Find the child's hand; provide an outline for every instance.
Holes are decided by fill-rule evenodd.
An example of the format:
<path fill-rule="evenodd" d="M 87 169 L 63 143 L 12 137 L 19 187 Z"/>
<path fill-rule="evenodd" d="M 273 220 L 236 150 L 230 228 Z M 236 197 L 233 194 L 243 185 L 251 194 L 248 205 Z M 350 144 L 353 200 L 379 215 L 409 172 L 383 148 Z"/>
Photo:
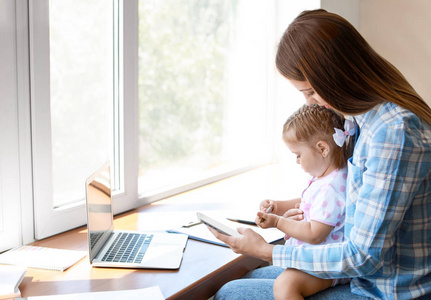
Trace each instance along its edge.
<path fill-rule="evenodd" d="M 299 221 L 304 219 L 303 211 L 299 208 L 300 206 L 299 202 L 298 204 L 295 205 L 295 208 L 289 210 L 283 214 L 284 219 L 285 218 L 288 218 L 292 220 L 297 220 Z"/>
<path fill-rule="evenodd" d="M 277 202 L 273 200 L 263 200 L 262 202 L 261 200 L 260 206 L 259 208 L 260 212 L 266 213 L 267 209 L 272 206 L 272 208 L 271 212 L 276 214 L 277 210 Z"/>
<path fill-rule="evenodd" d="M 268 228 L 277 227 L 277 224 L 280 217 L 274 214 L 265 213 L 261 212 L 258 212 L 257 215 L 255 222 L 259 227 L 264 228 Z"/>

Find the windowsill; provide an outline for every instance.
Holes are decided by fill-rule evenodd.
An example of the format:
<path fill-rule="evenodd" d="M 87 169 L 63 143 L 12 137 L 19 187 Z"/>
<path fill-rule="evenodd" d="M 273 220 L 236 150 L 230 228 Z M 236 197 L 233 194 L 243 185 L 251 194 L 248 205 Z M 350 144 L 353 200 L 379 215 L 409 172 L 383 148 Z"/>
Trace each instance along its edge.
<path fill-rule="evenodd" d="M 171 299 L 189 299 L 193 295 L 200 295 L 205 299 L 209 297 L 227 281 L 240 277 L 250 270 L 262 265 L 264 261 L 236 254 L 228 248 L 200 242 L 189 239 L 180 269 L 171 271 L 99 268 L 91 268 L 87 257 L 64 272 L 46 271 L 29 268 L 20 288 L 23 297 L 46 295 L 142 288 L 159 285 L 165 297 Z M 115 228 L 129 230 L 150 231 L 171 229 L 185 224 L 196 218 L 196 211 L 220 210 L 244 213 L 249 212 L 254 216 L 261 200 L 269 198 L 278 199 L 294 198 L 298 196 L 298 185 L 288 176 L 299 177 L 290 167 L 288 172 L 278 164 L 271 164 L 206 186 L 174 196 L 116 216 L 114 220 Z M 88 248 L 86 227 L 82 227 L 33 243 L 36 246 L 86 251 Z"/>
<path fill-rule="evenodd" d="M 225 179 L 259 168 L 266 164 L 262 163 L 258 164 L 235 168 L 230 168 L 227 170 L 223 170 L 219 169 L 213 172 L 209 172 L 200 175 L 193 179 L 188 178 L 183 182 L 177 182 L 174 184 L 169 185 L 158 188 L 151 189 L 145 192 L 139 194 L 139 198 L 145 203 L 147 204 L 183 193 L 214 183 L 218 182 Z M 143 183 L 139 183 L 139 186 L 143 185 Z"/>
<path fill-rule="evenodd" d="M 305 186 L 307 175 L 302 171 L 298 165 L 284 164 L 269 164 L 264 166 L 179 194 L 164 199 L 144 206 L 146 214 L 143 223 L 148 223 L 148 230 L 156 223 L 160 223 L 157 212 L 162 211 L 170 216 L 168 220 L 163 220 L 163 230 L 175 228 L 196 219 L 196 211 L 223 211 L 224 214 L 234 215 L 249 216 L 253 218 L 258 210 L 260 202 L 265 199 L 284 200 L 298 198 Z"/>

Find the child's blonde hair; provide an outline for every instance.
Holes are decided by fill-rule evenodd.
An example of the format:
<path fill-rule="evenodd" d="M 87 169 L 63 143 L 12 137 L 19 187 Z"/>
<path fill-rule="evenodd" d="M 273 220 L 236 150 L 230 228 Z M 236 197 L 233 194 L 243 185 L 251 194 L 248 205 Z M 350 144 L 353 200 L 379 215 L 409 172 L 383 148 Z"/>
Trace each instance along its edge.
<path fill-rule="evenodd" d="M 337 168 L 343 168 L 352 154 L 354 145 L 353 141 L 353 137 L 348 137 L 341 147 L 337 146 L 333 137 L 336 128 L 340 129 L 344 131 L 344 125 L 345 119 L 343 115 L 331 109 L 315 104 L 311 106 L 304 105 L 288 118 L 283 127 L 283 140 L 287 142 L 298 142 L 307 143 L 311 148 L 319 141 L 325 141 L 330 147 L 330 154 Z"/>

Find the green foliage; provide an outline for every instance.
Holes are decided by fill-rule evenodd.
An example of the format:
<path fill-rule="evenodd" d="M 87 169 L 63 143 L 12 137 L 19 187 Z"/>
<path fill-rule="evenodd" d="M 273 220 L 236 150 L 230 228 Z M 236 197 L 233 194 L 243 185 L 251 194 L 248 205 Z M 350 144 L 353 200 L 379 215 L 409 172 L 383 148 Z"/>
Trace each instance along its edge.
<path fill-rule="evenodd" d="M 231 22 L 234 2 L 227 0 L 158 0 L 158 1 L 140 1 L 139 22 L 139 114 L 140 170 L 162 167 L 176 162 L 187 161 L 189 157 L 198 155 L 207 163 L 211 163 L 211 158 L 220 155 L 222 148 L 223 122 L 227 89 L 227 69 Z"/>

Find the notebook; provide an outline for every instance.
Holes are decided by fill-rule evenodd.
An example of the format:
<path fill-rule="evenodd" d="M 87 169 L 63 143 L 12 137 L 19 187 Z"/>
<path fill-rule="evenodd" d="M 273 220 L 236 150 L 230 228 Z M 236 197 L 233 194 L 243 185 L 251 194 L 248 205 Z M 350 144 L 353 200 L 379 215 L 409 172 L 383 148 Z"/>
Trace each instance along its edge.
<path fill-rule="evenodd" d="M 232 214 L 221 211 L 217 212 L 209 211 L 204 213 L 213 219 L 216 219 L 220 221 L 224 219 L 223 223 L 228 226 L 235 230 L 239 227 L 249 228 L 253 230 L 263 237 L 267 243 L 279 243 L 284 238 L 285 234 L 281 231 L 275 228 L 271 228 L 265 229 L 259 227 L 255 225 L 249 225 L 250 222 L 243 220 L 243 216 L 241 219 L 237 219 L 235 215 L 235 220 L 240 220 L 240 222 L 234 221 L 231 219 L 225 218 L 225 214 L 226 215 Z M 187 234 L 189 238 L 204 242 L 211 243 L 217 245 L 228 247 L 226 244 L 219 240 L 208 230 L 208 226 L 201 222 L 197 219 L 179 228 L 169 230 L 169 232 L 174 233 L 180 233 Z"/>
<path fill-rule="evenodd" d="M 88 230 L 89 259 L 92 266 L 99 267 L 136 268 L 165 269 L 179 269 L 188 237 L 184 234 L 180 234 L 161 232 L 142 232 L 119 230 L 114 230 L 113 221 L 113 214 L 111 194 L 110 168 L 110 164 L 108 161 L 98 170 L 86 180 L 87 232 Z"/>
<path fill-rule="evenodd" d="M 0 254 L 0 263 L 3 264 L 21 266 L 26 267 L 43 269 L 47 270 L 64 271 L 86 256 L 87 252 L 83 251 L 51 248 L 38 246 L 24 245 L 12 249 L 4 253 Z"/>

